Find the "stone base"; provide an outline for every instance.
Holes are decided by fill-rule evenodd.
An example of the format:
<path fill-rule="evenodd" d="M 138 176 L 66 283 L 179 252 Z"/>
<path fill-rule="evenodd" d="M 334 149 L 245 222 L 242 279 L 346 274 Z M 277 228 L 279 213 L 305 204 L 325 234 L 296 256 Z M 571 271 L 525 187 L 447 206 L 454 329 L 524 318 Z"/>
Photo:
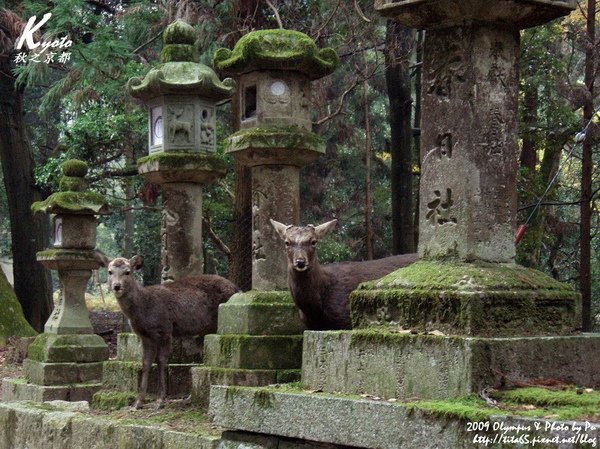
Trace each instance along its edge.
<path fill-rule="evenodd" d="M 108 361 L 104 363 L 103 370 L 102 385 L 103 389 L 127 392 L 138 392 L 141 380 L 142 362 L 136 362 Z M 169 364 L 167 382 L 167 394 L 170 396 L 185 396 L 189 395 L 192 389 L 192 385 L 191 368 L 199 365 L 196 364 Z M 149 374 L 147 392 L 151 394 L 158 394 L 159 376 L 157 365 L 153 364 Z"/>
<path fill-rule="evenodd" d="M 91 401 L 93 395 L 102 388 L 102 384 L 98 383 L 82 384 L 55 385 L 49 386 L 27 383 L 26 379 L 14 378 L 7 378 L 2 380 L 2 401 L 30 401 L 41 402 L 54 400 L 73 401 Z"/>
<path fill-rule="evenodd" d="M 356 394 L 365 393 L 380 397 L 404 399 L 414 397 L 425 399 L 440 399 L 480 392 L 483 388 L 500 386 L 504 382 L 543 379 L 555 379 L 566 383 L 596 388 L 600 387 L 600 334 L 586 334 L 578 336 L 557 337 L 494 338 L 450 337 L 427 335 L 417 335 L 361 330 L 336 332 L 305 331 L 302 371 L 302 382 L 309 389 Z"/>
<path fill-rule="evenodd" d="M 102 383 L 102 362 L 82 363 L 48 363 L 40 362 L 30 359 L 26 359 L 23 363 L 23 368 L 26 380 L 34 384 L 46 386 L 85 383 Z"/>
<path fill-rule="evenodd" d="M 241 369 L 231 369 L 201 366 L 203 367 L 195 367 L 191 369 L 192 377 L 192 402 L 204 409 L 208 409 L 210 389 L 211 385 L 263 386 L 282 383 L 295 382 L 300 380 L 300 370 L 281 370 Z"/>
<path fill-rule="evenodd" d="M 95 334 L 55 334 L 43 333 L 38 336 L 28 349 L 28 358 L 39 362 L 58 363 L 82 363 L 101 362 L 107 360 L 109 354 L 108 347 L 104 340 L 99 336 Z"/>
<path fill-rule="evenodd" d="M 390 329 L 409 329 L 423 331 L 437 330 L 452 335 L 467 335 L 485 337 L 500 337 L 554 335 L 570 335 L 581 328 L 581 297 L 568 285 L 561 283 L 538 271 L 513 264 L 487 263 L 472 264 L 419 261 L 407 267 L 402 268 L 378 280 L 362 283 L 350 296 L 353 328 L 380 327 Z"/>
<path fill-rule="evenodd" d="M 294 304 L 288 291 L 272 291 L 266 292 L 254 290 L 233 295 L 226 303 L 219 305 L 218 324 L 218 334 L 281 335 L 287 335 L 302 334 L 304 326 L 299 317 L 298 310 Z"/>
<path fill-rule="evenodd" d="M 496 428 L 496 432 L 468 431 L 468 422 L 457 417 L 432 415 L 415 408 L 406 407 L 401 404 L 331 395 L 301 392 L 281 392 L 276 388 L 253 388 L 212 386 L 209 414 L 214 415 L 214 423 L 227 429 L 262 434 L 252 435 L 244 433 L 224 434 L 223 449 L 267 449 L 276 448 L 280 437 L 302 439 L 306 448 L 314 447 L 316 442 L 345 447 L 356 447 L 386 449 L 408 449 L 471 448 L 514 449 L 530 446 L 516 442 L 502 441 L 497 438 L 503 435 L 499 427 L 524 426 L 532 430 L 520 432 L 507 431 L 503 434 L 508 437 L 526 435 L 531 439 L 538 437 L 560 440 L 555 443 L 542 444 L 543 448 L 570 449 L 596 446 L 600 440 L 600 426 L 592 424 L 585 433 L 586 438 L 593 441 L 594 446 L 576 443 L 579 438 L 572 425 L 573 421 L 567 423 L 509 416 L 492 416 L 482 422 L 488 422 L 490 430 Z M 566 425 L 566 430 L 546 430 L 547 423 L 556 425 Z M 475 441 L 476 436 L 491 438 L 486 445 Z M 296 443 L 286 447 L 304 447 Z M 581 429 L 586 428 L 585 423 L 580 422 Z"/>
<path fill-rule="evenodd" d="M 169 359 L 169 363 L 178 364 L 202 363 L 203 345 L 203 337 L 187 337 L 185 338 L 173 338 L 172 353 Z M 135 333 L 119 333 L 117 339 L 117 360 L 124 361 L 141 362 L 143 354 L 141 340 Z"/>
<path fill-rule="evenodd" d="M 216 366 L 222 368 L 247 369 L 261 369 L 278 370 L 297 369 L 301 366 L 302 354 L 302 335 L 278 335 L 274 336 L 262 335 L 221 335 L 213 334 L 205 336 L 204 357 L 204 363 L 208 366 Z"/>

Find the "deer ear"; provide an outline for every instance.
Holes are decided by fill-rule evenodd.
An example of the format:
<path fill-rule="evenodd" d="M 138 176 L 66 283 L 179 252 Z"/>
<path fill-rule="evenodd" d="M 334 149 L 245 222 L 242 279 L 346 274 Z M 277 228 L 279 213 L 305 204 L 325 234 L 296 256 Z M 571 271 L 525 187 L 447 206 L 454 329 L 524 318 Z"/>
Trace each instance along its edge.
<path fill-rule="evenodd" d="M 337 226 L 337 219 L 335 219 L 328 222 L 327 222 L 315 227 L 315 232 L 317 239 L 321 239 Z"/>
<path fill-rule="evenodd" d="M 137 255 L 136 255 L 131 258 L 129 262 L 131 267 L 135 270 L 139 270 L 143 266 L 144 260 L 143 256 Z"/>
<path fill-rule="evenodd" d="M 102 252 L 98 250 L 94 250 L 94 257 L 97 262 L 103 267 L 107 267 L 109 265 L 110 261 L 106 255 Z"/>
<path fill-rule="evenodd" d="M 285 240 L 285 233 L 288 227 L 288 226 L 272 219 L 270 219 L 270 222 L 273 227 L 277 233 L 281 238 L 281 239 Z"/>

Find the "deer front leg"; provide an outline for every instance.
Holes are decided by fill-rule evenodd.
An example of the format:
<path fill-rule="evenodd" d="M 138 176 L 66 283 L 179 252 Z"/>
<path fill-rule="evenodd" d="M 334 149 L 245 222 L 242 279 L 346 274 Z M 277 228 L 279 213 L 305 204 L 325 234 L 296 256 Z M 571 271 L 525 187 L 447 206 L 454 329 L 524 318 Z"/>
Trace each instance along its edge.
<path fill-rule="evenodd" d="M 162 408 L 166 399 L 167 391 L 168 362 L 168 360 L 172 351 L 172 339 L 170 335 L 159 343 L 157 359 L 159 374 L 159 396 L 155 408 L 158 409 Z"/>
<path fill-rule="evenodd" d="M 142 343 L 143 349 L 142 374 L 138 397 L 134 404 L 134 408 L 138 409 L 142 407 L 145 397 L 147 391 L 148 379 L 149 374 L 152 364 L 156 357 L 157 351 L 157 345 L 149 339 L 143 338 Z"/>

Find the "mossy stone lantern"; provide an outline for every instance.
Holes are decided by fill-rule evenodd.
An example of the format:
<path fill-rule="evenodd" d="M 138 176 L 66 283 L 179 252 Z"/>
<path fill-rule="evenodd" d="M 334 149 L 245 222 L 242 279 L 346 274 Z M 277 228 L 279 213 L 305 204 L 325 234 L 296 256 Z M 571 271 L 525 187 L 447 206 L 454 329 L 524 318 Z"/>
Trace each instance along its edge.
<path fill-rule="evenodd" d="M 215 157 L 216 145 L 216 109 L 218 104 L 229 99 L 235 90 L 235 82 L 229 78 L 221 82 L 214 71 L 209 67 L 198 62 L 198 56 L 194 47 L 195 35 L 193 27 L 179 19 L 167 27 L 163 35 L 164 45 L 161 55 L 161 63 L 154 68 L 143 78 L 132 78 L 127 85 L 129 93 L 134 97 L 142 100 L 148 106 L 149 142 L 149 156 L 138 160 L 139 172 L 152 182 L 163 185 L 163 217 L 161 237 L 162 245 L 162 280 L 167 281 L 203 272 L 202 247 L 202 186 L 215 181 L 225 174 L 225 167 L 222 161 Z"/>
<path fill-rule="evenodd" d="M 299 169 L 324 154 L 324 145 L 320 137 L 311 132 L 312 123 L 310 115 L 311 81 L 333 73 L 339 62 L 337 53 L 331 48 L 319 49 L 309 36 L 297 31 L 278 29 L 251 32 L 240 39 L 232 50 L 218 49 L 213 60 L 216 69 L 229 76 L 234 76 L 239 86 L 233 105 L 238 108 L 240 130 L 228 138 L 228 151 L 238 162 L 252 168 L 253 249 L 253 288 L 260 290 L 287 290 L 285 255 L 281 247 L 281 243 L 271 227 L 269 218 L 286 223 L 297 224 L 299 220 Z"/>
<path fill-rule="evenodd" d="M 44 328 L 44 333 L 39 335 L 29 348 L 28 357 L 24 362 L 24 373 L 29 384 L 14 384 L 14 397 L 18 399 L 49 400 L 53 399 L 70 400 L 88 400 L 101 387 L 102 364 L 108 357 L 108 347 L 101 337 L 94 334 L 85 301 L 85 291 L 93 270 L 99 267 L 94 255 L 96 240 L 97 215 L 110 214 L 111 210 L 103 195 L 88 190 L 85 176 L 88 170 L 87 164 L 78 160 L 68 160 L 61 165 L 63 175 L 60 181 L 60 191 L 53 194 L 44 201 L 33 203 L 32 211 L 53 214 L 54 235 L 52 248 L 37 253 L 37 260 L 47 268 L 58 271 L 61 287 L 60 298 Z"/>

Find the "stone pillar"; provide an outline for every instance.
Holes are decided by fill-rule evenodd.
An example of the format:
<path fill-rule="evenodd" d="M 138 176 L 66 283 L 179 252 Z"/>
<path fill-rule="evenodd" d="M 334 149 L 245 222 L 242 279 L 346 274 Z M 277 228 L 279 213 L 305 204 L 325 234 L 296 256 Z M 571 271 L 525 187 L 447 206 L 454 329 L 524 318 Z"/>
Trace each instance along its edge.
<path fill-rule="evenodd" d="M 91 399 L 92 395 L 101 387 L 103 361 L 108 360 L 108 347 L 101 337 L 94 334 L 85 301 L 85 291 L 93 269 L 99 268 L 94 255 L 97 221 L 94 215 L 111 213 L 107 203 L 101 195 L 87 190 L 87 184 L 84 178 L 88 167 L 83 161 L 71 160 L 62 164 L 63 177 L 60 182 L 61 191 L 51 195 L 47 200 L 32 204 L 33 211 L 54 214 L 54 239 L 53 248 L 38 253 L 37 258 L 46 268 L 58 271 L 61 284 L 60 299 L 44 328 L 44 333 L 39 335 L 30 346 L 23 366 L 27 383 L 8 379 L 3 382 L 2 394 L 5 400 L 32 400 L 41 401 L 57 399 L 74 401 Z"/>
<path fill-rule="evenodd" d="M 142 100 L 149 108 L 149 155 L 138 161 L 139 172 L 150 181 L 163 186 L 163 203 L 161 235 L 162 282 L 203 273 L 202 223 L 202 186 L 213 182 L 225 174 L 225 166 L 216 156 L 216 105 L 228 99 L 235 91 L 235 83 L 230 79 L 221 82 L 212 69 L 198 62 L 198 56 L 194 48 L 195 34 L 193 27 L 179 20 L 167 27 L 163 36 L 164 46 L 161 55 L 161 63 L 143 78 L 132 78 L 127 85 L 131 95 Z"/>
<path fill-rule="evenodd" d="M 310 81 L 332 73 L 338 62 L 337 54 L 331 49 L 318 49 L 312 39 L 302 33 L 286 30 L 264 30 L 250 33 L 240 39 L 233 50 L 220 49 L 215 53 L 214 64 L 219 71 L 236 78 L 238 89 L 234 105 L 239 106 L 240 130 L 229 137 L 227 150 L 238 163 L 251 169 L 252 187 L 252 291 L 238 294 L 219 308 L 218 335 L 208 335 L 205 340 L 205 366 L 193 369 L 193 400 L 205 408 L 208 404 L 210 384 L 246 385 L 261 385 L 298 379 L 301 359 L 303 325 L 287 290 L 287 262 L 284 244 L 271 226 L 269 219 L 292 224 L 299 223 L 299 170 L 325 152 L 321 138 L 311 132 L 310 107 Z"/>

